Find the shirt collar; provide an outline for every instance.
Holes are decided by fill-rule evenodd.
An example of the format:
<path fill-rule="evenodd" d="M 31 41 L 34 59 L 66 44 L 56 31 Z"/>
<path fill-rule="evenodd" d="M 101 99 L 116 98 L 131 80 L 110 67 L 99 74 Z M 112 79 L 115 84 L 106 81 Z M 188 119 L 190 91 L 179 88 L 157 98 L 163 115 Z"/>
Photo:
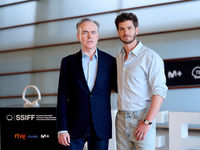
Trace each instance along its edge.
<path fill-rule="evenodd" d="M 93 59 L 96 58 L 94 59 L 98 59 L 98 57 L 97 48 L 93 57 Z M 81 50 L 82 54 L 82 58 L 86 57 L 90 57 L 84 53 L 82 49 Z"/>
<path fill-rule="evenodd" d="M 139 41 L 136 47 L 131 51 L 128 53 L 132 53 L 136 56 L 138 56 L 143 45 L 141 41 Z M 124 53 L 125 52 L 125 48 L 123 47 L 122 46 L 121 53 Z"/>

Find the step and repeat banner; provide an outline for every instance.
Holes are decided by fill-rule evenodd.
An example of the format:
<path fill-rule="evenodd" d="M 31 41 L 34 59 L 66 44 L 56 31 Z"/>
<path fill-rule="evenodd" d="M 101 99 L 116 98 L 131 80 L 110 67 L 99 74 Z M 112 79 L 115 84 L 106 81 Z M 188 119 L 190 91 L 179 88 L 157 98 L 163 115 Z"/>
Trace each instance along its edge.
<path fill-rule="evenodd" d="M 1 150 L 12 150 L 16 149 L 23 150 L 44 150 L 48 149 L 55 150 L 57 149 L 59 145 L 57 141 L 56 124 L 56 108 L 0 108 L 0 113 L 1 135 Z"/>

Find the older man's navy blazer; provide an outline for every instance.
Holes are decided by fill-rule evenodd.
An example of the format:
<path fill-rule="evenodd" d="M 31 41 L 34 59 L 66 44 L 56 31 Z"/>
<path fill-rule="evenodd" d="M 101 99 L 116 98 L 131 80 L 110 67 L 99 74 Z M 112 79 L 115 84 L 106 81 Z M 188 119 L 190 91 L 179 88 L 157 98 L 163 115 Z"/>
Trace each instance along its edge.
<path fill-rule="evenodd" d="M 91 93 L 85 79 L 85 78 L 82 66 L 82 55 L 81 51 L 75 54 L 66 57 L 62 59 L 60 71 L 59 85 L 58 90 L 57 115 L 57 131 L 66 130 L 69 132 L 71 139 L 76 139 L 83 138 L 89 126 L 90 121 L 92 121 L 97 135 L 100 139 L 107 139 L 111 138 L 112 134 L 111 110 L 110 101 L 111 88 L 117 90 L 117 80 L 116 63 L 116 59 L 110 55 L 104 52 L 97 49 L 98 55 L 98 69 L 95 84 Z"/>

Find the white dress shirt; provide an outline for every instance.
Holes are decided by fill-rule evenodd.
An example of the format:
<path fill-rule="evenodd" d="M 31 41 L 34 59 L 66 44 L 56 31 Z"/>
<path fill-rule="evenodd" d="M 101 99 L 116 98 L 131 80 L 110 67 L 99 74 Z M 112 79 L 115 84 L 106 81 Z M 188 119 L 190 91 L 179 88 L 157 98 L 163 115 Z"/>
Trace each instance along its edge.
<path fill-rule="evenodd" d="M 128 58 L 124 63 L 124 59 L 126 54 L 123 47 L 122 49 L 116 56 L 117 61 L 118 91 L 118 108 L 119 110 L 128 111 L 134 111 L 144 109 L 150 106 L 151 104 L 151 100 L 153 95 L 159 95 L 165 99 L 166 97 L 167 90 L 165 73 L 164 72 L 164 65 L 163 61 L 159 55 L 157 53 L 150 49 L 146 47 L 140 42 L 139 42 L 137 46 L 131 51 L 129 53 Z"/>

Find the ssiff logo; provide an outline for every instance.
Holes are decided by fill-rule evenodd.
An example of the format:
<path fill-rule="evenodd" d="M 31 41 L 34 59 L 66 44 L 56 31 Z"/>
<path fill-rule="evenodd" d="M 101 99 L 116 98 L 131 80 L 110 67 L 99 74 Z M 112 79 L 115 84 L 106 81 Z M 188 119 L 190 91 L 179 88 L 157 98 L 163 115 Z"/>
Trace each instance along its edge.
<path fill-rule="evenodd" d="M 195 66 L 197 67 L 193 68 L 192 73 L 192 77 L 193 75 L 194 79 L 200 79 L 200 66 Z"/>
<path fill-rule="evenodd" d="M 16 120 L 18 121 L 22 120 L 20 121 L 25 121 L 25 120 L 29 121 L 29 120 L 33 121 L 35 119 L 35 115 L 30 115 L 32 114 L 22 115 L 24 114 L 20 115 L 16 115 Z"/>
<path fill-rule="evenodd" d="M 35 119 L 35 115 L 31 114 L 29 114 L 23 115 L 25 114 L 17 115 L 19 114 L 15 115 L 8 114 L 6 117 L 7 121 L 30 121 L 28 120 L 33 121 Z"/>

